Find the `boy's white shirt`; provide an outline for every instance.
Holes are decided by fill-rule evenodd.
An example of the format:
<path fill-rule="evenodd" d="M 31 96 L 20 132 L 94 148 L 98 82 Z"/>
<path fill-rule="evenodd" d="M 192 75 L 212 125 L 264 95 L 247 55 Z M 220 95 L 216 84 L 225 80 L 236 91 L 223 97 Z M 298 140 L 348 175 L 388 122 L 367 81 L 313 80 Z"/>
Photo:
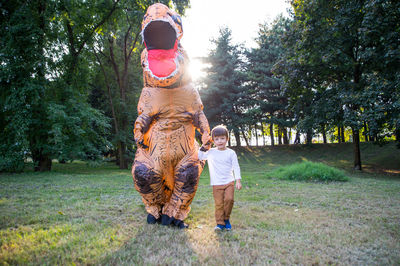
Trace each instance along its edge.
<path fill-rule="evenodd" d="M 209 151 L 205 152 L 199 150 L 198 154 L 199 160 L 207 160 L 209 168 L 210 176 L 210 185 L 224 185 L 229 183 L 235 180 L 241 179 L 240 169 L 236 153 L 231 149 L 227 148 L 224 150 L 219 150 L 216 148 L 211 148 Z"/>

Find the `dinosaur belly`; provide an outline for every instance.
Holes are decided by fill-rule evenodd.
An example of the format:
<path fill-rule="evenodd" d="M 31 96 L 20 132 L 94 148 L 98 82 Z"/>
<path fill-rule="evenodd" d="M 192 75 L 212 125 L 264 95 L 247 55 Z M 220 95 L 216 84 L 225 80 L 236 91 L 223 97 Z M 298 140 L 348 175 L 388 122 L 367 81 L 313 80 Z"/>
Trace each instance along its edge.
<path fill-rule="evenodd" d="M 194 147 L 194 138 L 195 130 L 191 123 L 192 120 L 190 115 L 180 115 L 179 118 L 173 119 L 170 118 L 166 119 L 159 119 L 152 124 L 148 131 L 144 136 L 144 142 L 148 143 L 150 155 L 156 161 L 161 161 L 175 163 L 182 159 L 187 153 L 192 151 Z"/>

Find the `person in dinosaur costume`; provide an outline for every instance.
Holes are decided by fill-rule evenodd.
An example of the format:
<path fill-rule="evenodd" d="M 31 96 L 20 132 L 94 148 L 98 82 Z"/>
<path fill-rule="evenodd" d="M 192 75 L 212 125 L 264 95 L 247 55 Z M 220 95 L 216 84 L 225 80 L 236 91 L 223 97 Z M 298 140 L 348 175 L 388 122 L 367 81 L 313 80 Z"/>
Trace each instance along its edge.
<path fill-rule="evenodd" d="M 198 160 L 198 145 L 195 139 L 195 132 L 196 128 L 202 135 L 202 144 L 210 144 L 210 131 L 208 122 L 203 112 L 203 106 L 197 90 L 192 86 L 190 77 L 186 70 L 188 63 L 188 58 L 180 43 L 182 35 L 182 24 L 180 16 L 162 4 L 158 3 L 149 7 L 143 19 L 142 26 L 142 35 L 145 46 L 141 56 L 144 84 L 138 104 L 138 115 L 134 127 L 134 136 L 138 147 L 132 169 L 133 178 L 136 190 L 141 194 L 148 215 L 147 222 L 151 224 L 160 222 L 164 225 L 172 224 L 180 228 L 184 228 L 188 226 L 182 221 L 187 217 L 190 210 L 190 205 L 196 192 L 200 175 L 205 162 Z"/>

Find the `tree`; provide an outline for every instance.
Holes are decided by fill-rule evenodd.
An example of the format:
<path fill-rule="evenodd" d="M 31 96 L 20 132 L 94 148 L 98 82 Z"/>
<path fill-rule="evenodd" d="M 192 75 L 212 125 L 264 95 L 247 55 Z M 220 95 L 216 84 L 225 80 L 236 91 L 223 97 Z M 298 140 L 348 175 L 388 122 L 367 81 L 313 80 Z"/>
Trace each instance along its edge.
<path fill-rule="evenodd" d="M 2 84 L 2 105 L 0 117 L 3 135 L 0 153 L 6 163 L 1 165 L 1 171 L 14 171 L 23 169 L 23 161 L 28 155 L 32 157 L 36 171 L 47 171 L 51 169 L 52 159 L 66 160 L 99 158 L 108 145 L 104 137 L 108 122 L 102 113 L 90 107 L 87 102 L 88 87 L 87 83 L 90 67 L 83 54 L 87 51 L 85 47 L 91 41 L 94 31 L 103 25 L 111 15 L 118 1 L 93 2 L 89 1 L 72 3 L 68 2 L 57 3 L 40 0 L 34 1 L 10 1 L 4 4 L 1 11 L 2 19 L 1 50 Z"/>
<path fill-rule="evenodd" d="M 42 16 L 43 12 L 38 2 L 24 3 L 13 1 L 2 4 L 0 15 L 1 17 L 1 43 L 0 50 L 1 61 L 0 68 L 1 95 L 0 124 L 2 133 L 0 137 L 1 142 L 0 151 L 0 171 L 22 171 L 24 166 L 24 159 L 28 150 L 29 144 L 27 136 L 33 117 L 32 109 L 37 106 L 41 95 L 44 93 L 43 69 L 41 63 L 44 62 L 42 48 L 38 46 L 38 40 L 44 41 L 43 37 L 43 31 L 40 27 L 44 28 Z"/>
<path fill-rule="evenodd" d="M 283 63 L 280 68 L 285 78 L 285 86 L 292 94 L 291 100 L 295 105 L 300 103 L 302 98 L 312 99 L 309 110 L 315 110 L 305 114 L 304 118 L 314 122 L 320 122 L 314 115 L 321 116 L 321 112 L 330 112 L 336 110 L 331 117 L 324 115 L 322 120 L 328 119 L 337 120 L 342 119 L 343 125 L 351 128 L 353 133 L 354 157 L 354 168 L 361 170 L 360 142 L 360 131 L 366 120 L 371 134 L 384 131 L 384 125 L 390 121 L 395 124 L 396 119 L 392 120 L 390 114 L 398 114 L 394 97 L 398 91 L 395 87 L 396 74 L 399 72 L 397 55 L 398 45 L 395 41 L 398 36 L 398 22 L 399 12 L 398 3 L 394 1 L 330 1 L 321 0 L 312 2 L 300 1 L 292 1 L 293 11 L 293 29 L 295 37 L 287 36 L 286 45 L 292 45 L 291 53 L 286 56 L 287 63 Z M 319 107 L 318 102 L 332 103 L 336 105 L 325 109 Z M 382 112 L 377 115 L 366 115 L 376 112 L 376 106 L 380 106 Z M 393 67 L 388 71 L 381 68 L 386 65 Z M 382 90 L 383 88 L 390 91 L 391 97 Z M 387 11 L 390 15 L 386 16 Z"/>
<path fill-rule="evenodd" d="M 93 53 L 96 61 L 97 76 L 92 88 L 100 88 L 101 92 L 97 91 L 107 99 L 108 105 L 102 106 L 92 100 L 93 106 L 98 106 L 107 113 L 113 122 L 112 132 L 110 132 L 110 140 L 116 149 L 117 162 L 121 169 L 127 169 L 129 164 L 133 160 L 135 148 L 132 135 L 134 122 L 137 115 L 136 104 L 143 86 L 142 75 L 142 69 L 140 59 L 141 52 L 144 48 L 140 41 L 141 25 L 144 14 L 153 1 L 128 1 L 122 0 L 118 8 L 113 16 L 113 20 L 100 30 L 96 32 L 96 41 L 93 47 Z M 179 12 L 183 12 L 188 5 L 188 1 L 174 1 L 173 3 Z M 167 5 L 171 1 L 162 1 Z"/>
<path fill-rule="evenodd" d="M 287 99 L 282 90 L 280 80 L 273 72 L 274 65 L 280 60 L 284 52 L 284 48 L 281 41 L 282 36 L 288 29 L 289 21 L 282 16 L 279 16 L 270 27 L 267 23 L 260 26 L 258 38 L 256 39 L 258 47 L 252 49 L 246 53 L 247 63 L 247 78 L 251 94 L 252 108 L 255 118 L 262 123 L 270 123 L 271 145 L 274 145 L 274 136 L 273 125 L 278 124 L 279 140 L 281 140 L 281 135 L 284 134 L 284 143 L 288 144 L 286 128 L 291 125 L 288 119 L 288 115 L 286 110 L 287 104 Z"/>
<path fill-rule="evenodd" d="M 240 146 L 240 132 L 244 133 L 244 125 L 249 124 L 249 117 L 246 113 L 246 90 L 244 90 L 244 75 L 241 71 L 243 64 L 241 57 L 241 51 L 239 45 L 231 45 L 231 32 L 229 28 L 221 28 L 219 37 L 213 41 L 215 48 L 211 50 L 208 57 L 203 60 L 209 65 L 205 70 L 206 76 L 202 81 L 202 87 L 200 92 L 205 108 L 205 113 L 212 127 L 221 123 L 226 124 L 229 130 L 233 130 L 237 145 Z"/>
<path fill-rule="evenodd" d="M 315 126 L 315 122 L 312 116 L 312 112 L 314 95 L 317 86 L 311 74 L 313 68 L 311 67 L 309 62 L 305 63 L 303 57 L 301 57 L 301 50 L 298 48 L 301 40 L 301 30 L 300 25 L 293 20 L 288 20 L 286 29 L 283 33 L 281 39 L 283 50 L 284 51 L 278 61 L 274 66 L 273 71 L 274 74 L 281 79 L 281 84 L 282 90 L 287 100 L 287 108 L 292 120 L 292 125 L 296 125 L 296 137 L 294 143 L 300 143 L 300 133 L 306 133 L 306 143 L 311 145 Z M 300 56 L 303 60 L 303 61 L 299 60 Z"/>
<path fill-rule="evenodd" d="M 112 141 L 117 149 L 117 162 L 121 169 L 127 169 L 129 160 L 132 160 L 134 153 L 134 148 L 132 134 L 133 128 L 132 128 L 136 114 L 136 108 L 129 108 L 129 106 L 136 106 L 138 95 L 142 87 L 142 82 L 140 61 L 139 54 L 142 47 L 139 42 L 139 37 L 141 29 L 141 21 L 145 11 L 145 6 L 140 6 L 135 2 L 123 2 L 115 17 L 114 23 L 110 24 L 97 34 L 97 49 L 95 45 L 93 50 L 102 78 L 97 77 L 103 80 L 100 86 L 107 88 L 104 93 L 109 103 L 105 110 L 111 111 L 111 118 L 113 122 L 113 136 Z"/>

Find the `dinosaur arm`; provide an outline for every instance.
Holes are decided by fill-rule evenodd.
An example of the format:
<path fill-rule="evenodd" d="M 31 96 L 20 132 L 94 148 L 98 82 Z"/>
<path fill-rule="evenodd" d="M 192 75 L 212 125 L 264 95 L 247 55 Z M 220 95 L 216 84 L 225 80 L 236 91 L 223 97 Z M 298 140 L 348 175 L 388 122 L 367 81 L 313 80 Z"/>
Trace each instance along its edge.
<path fill-rule="evenodd" d="M 153 119 L 153 110 L 150 99 L 151 99 L 151 93 L 149 89 L 148 88 L 144 88 L 139 99 L 138 106 L 138 116 L 135 122 L 134 127 L 134 134 L 135 142 L 138 143 L 142 144 L 143 142 L 143 136 L 149 129 L 151 123 Z"/>
<path fill-rule="evenodd" d="M 196 114 L 198 117 L 198 129 L 199 131 L 202 135 L 202 144 L 205 145 L 210 145 L 211 143 L 210 130 L 209 126 L 208 121 L 203 111 L 203 109 Z"/>
<path fill-rule="evenodd" d="M 143 140 L 143 136 L 148 130 L 152 120 L 152 117 L 148 115 L 144 114 L 142 114 L 138 116 L 135 122 L 134 129 L 134 134 L 135 140 L 137 143 Z"/>
<path fill-rule="evenodd" d="M 193 121 L 193 123 L 196 128 L 202 135 L 202 142 L 203 146 L 210 146 L 211 143 L 210 130 L 209 124 L 207 119 L 203 111 L 203 105 L 200 97 L 197 91 L 198 90 L 194 90 L 195 96 L 195 101 L 194 105 L 195 113 Z"/>

